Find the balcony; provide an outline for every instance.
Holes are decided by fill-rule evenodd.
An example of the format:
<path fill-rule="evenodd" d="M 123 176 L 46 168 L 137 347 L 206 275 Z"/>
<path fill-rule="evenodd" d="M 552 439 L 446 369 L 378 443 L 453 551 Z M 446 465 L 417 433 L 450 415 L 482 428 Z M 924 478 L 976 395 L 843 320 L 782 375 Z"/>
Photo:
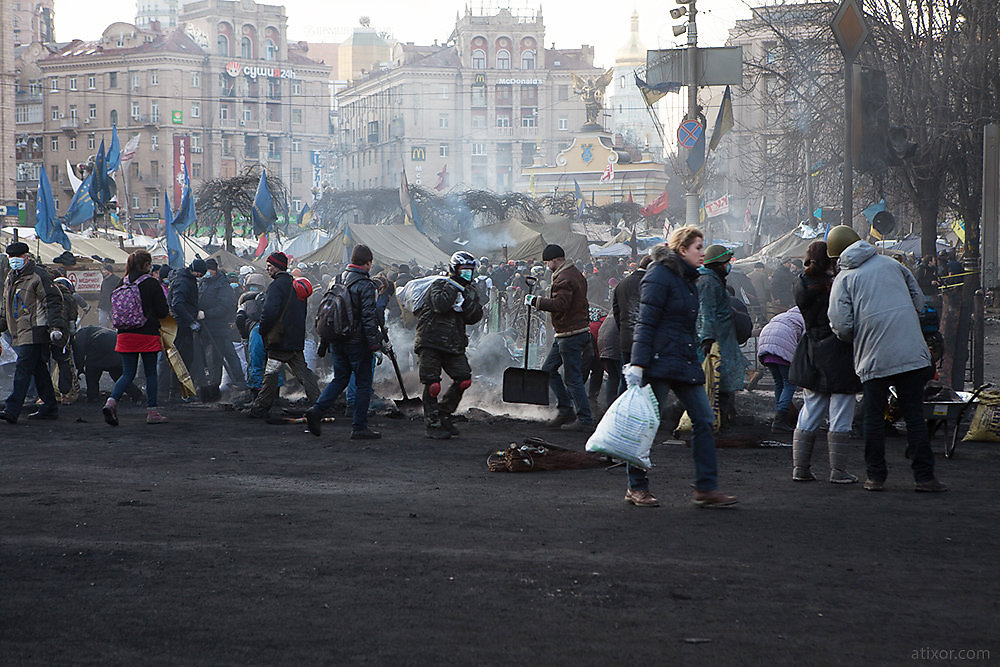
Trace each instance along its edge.
<path fill-rule="evenodd" d="M 274 151 L 267 151 L 267 159 L 270 161 L 281 161 L 281 156 L 280 152 Z"/>
<path fill-rule="evenodd" d="M 237 120 L 234 118 L 219 118 L 219 126 L 222 128 L 233 128 L 237 127 Z"/>
<path fill-rule="evenodd" d="M 79 118 L 73 117 L 68 118 L 64 118 L 60 120 L 60 130 L 70 133 L 75 133 L 79 126 Z"/>
<path fill-rule="evenodd" d="M 497 137 L 505 138 L 509 138 L 514 137 L 513 128 L 509 126 L 496 126 L 496 133 Z"/>
<path fill-rule="evenodd" d="M 159 122 L 159 115 L 136 114 L 136 115 L 131 116 L 131 120 L 132 124 L 139 124 L 149 126 L 156 126 Z"/>
<path fill-rule="evenodd" d="M 278 120 L 267 120 L 265 123 L 265 129 L 269 131 L 279 132 L 283 130 L 283 125 L 282 121 Z"/>

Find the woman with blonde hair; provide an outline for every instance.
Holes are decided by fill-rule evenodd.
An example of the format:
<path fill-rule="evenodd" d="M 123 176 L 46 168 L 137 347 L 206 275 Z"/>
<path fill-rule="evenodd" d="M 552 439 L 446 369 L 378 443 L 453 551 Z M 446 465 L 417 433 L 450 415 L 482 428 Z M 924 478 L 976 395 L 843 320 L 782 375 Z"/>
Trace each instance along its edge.
<path fill-rule="evenodd" d="M 690 415 L 693 425 L 691 445 L 695 474 L 692 502 L 698 507 L 723 507 L 735 504 L 737 499 L 718 490 L 717 461 L 713 431 L 714 414 L 704 388 L 705 378 L 698 355 L 696 333 L 699 300 L 696 284 L 705 255 L 702 230 L 690 224 L 672 232 L 666 245 L 656 247 L 652 252 L 652 259 L 640 284 L 640 303 L 631 352 L 631 364 L 625 371 L 628 386 L 650 384 L 663 412 L 669 391 L 673 391 Z M 625 500 L 639 507 L 656 507 L 660 502 L 650 493 L 646 469 L 628 465 L 628 487 Z"/>
<path fill-rule="evenodd" d="M 160 328 L 159 320 L 169 315 L 168 304 L 160 282 L 150 274 L 153 259 L 147 250 L 137 250 L 129 255 L 126 265 L 126 275 L 121 288 L 138 291 L 138 300 L 129 298 L 123 293 L 122 298 L 112 298 L 112 317 L 119 321 L 116 349 L 122 359 L 122 374 L 115 383 L 111 395 L 102 410 L 106 423 L 116 427 L 119 423 L 117 409 L 118 402 L 135 377 L 141 357 L 146 380 L 147 408 L 147 424 L 157 424 L 167 422 L 166 418 L 158 411 L 157 372 L 157 357 L 162 348 L 159 334 Z"/>

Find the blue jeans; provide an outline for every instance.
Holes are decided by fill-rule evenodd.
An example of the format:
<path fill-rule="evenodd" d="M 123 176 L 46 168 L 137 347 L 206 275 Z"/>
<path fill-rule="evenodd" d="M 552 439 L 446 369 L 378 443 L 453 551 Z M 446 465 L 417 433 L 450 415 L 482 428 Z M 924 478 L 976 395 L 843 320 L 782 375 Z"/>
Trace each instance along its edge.
<path fill-rule="evenodd" d="M 693 424 L 691 447 L 695 473 L 694 488 L 700 491 L 717 490 L 717 458 L 713 432 L 714 412 L 709 402 L 703 385 L 688 384 L 653 378 L 648 382 L 652 387 L 660 407 L 662 417 L 666 408 L 669 390 L 672 390 L 688 412 Z M 627 464 L 628 488 L 635 490 L 649 490 L 647 471 Z"/>
<path fill-rule="evenodd" d="M 765 364 L 770 371 L 774 382 L 774 392 L 777 412 L 787 412 L 791 404 L 793 396 L 797 387 L 789 382 L 789 374 L 790 366 L 772 363 Z"/>
<path fill-rule="evenodd" d="M 353 374 L 356 380 L 356 395 L 354 403 L 352 428 L 355 432 L 367 429 L 367 418 L 372 392 L 373 370 L 372 353 L 364 344 L 358 345 L 335 343 L 330 346 L 330 353 L 333 359 L 334 377 L 322 392 L 312 408 L 323 415 L 332 408 L 335 400 L 346 388 Z"/>
<path fill-rule="evenodd" d="M 582 367 L 585 349 L 593 345 L 590 330 L 570 336 L 555 338 L 541 369 L 549 373 L 549 385 L 557 400 L 557 407 L 560 413 L 572 412 L 574 404 L 579 421 L 584 424 L 590 424 L 594 422 L 583 380 Z M 561 366 L 565 368 L 561 377 L 559 372 Z"/>
<path fill-rule="evenodd" d="M 47 344 L 28 344 L 14 347 L 17 356 L 14 373 L 12 390 L 5 402 L 5 412 L 16 418 L 20 413 L 32 379 L 34 379 L 36 389 L 45 406 L 40 411 L 47 412 L 56 412 L 58 408 L 47 363 L 51 347 Z"/>
<path fill-rule="evenodd" d="M 120 354 L 122 361 L 122 374 L 116 381 L 111 393 L 111 398 L 117 401 L 123 396 L 137 374 L 139 358 L 141 353 L 143 367 L 146 379 L 147 408 L 157 407 L 158 393 L 157 352 L 124 352 Z"/>
<path fill-rule="evenodd" d="M 352 405 L 355 403 L 357 392 L 357 384 L 356 377 L 353 373 L 347 387 L 345 396 L 347 405 Z M 373 354 L 371 359 L 372 373 L 374 376 L 375 364 L 375 359 Z M 373 387 L 369 393 L 373 396 Z"/>

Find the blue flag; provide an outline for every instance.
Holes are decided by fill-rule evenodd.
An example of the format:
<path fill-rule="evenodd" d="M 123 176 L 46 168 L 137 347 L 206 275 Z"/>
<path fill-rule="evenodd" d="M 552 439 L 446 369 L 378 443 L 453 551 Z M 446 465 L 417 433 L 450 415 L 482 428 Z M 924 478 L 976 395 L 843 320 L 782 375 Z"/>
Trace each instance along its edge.
<path fill-rule="evenodd" d="M 110 186 L 111 180 L 107 175 L 107 165 L 104 141 L 103 138 L 96 156 L 89 190 L 91 198 L 96 206 L 104 210 L 111 198 Z"/>
<path fill-rule="evenodd" d="M 95 208 L 90 195 L 90 187 L 93 177 L 92 173 L 86 177 L 77 190 L 72 199 L 68 210 L 63 220 L 63 224 L 68 227 L 79 227 L 84 223 L 93 219 L 95 212 Z"/>
<path fill-rule="evenodd" d="M 259 181 L 254 200 L 252 211 L 252 222 L 255 235 L 261 234 L 269 230 L 277 219 L 272 196 L 266 182 L 266 170 L 262 169 L 262 173 Z"/>
<path fill-rule="evenodd" d="M 182 197 L 179 209 L 173 223 L 178 232 L 183 232 L 192 224 L 196 221 L 196 215 L 194 197 L 192 196 L 188 172 L 186 164 L 184 166 L 184 182 L 182 190 Z"/>
<path fill-rule="evenodd" d="M 586 204 L 585 199 L 583 196 L 581 189 L 576 179 L 574 177 L 575 195 L 575 203 L 577 207 L 578 213 L 577 218 L 582 217 Z"/>
<path fill-rule="evenodd" d="M 112 138 L 111 143 L 106 155 L 106 173 L 113 178 L 113 174 L 117 171 L 121 163 L 121 155 L 119 139 L 116 126 L 112 126 Z"/>
<path fill-rule="evenodd" d="M 305 204 L 299 213 L 297 219 L 297 225 L 301 228 L 305 228 L 313 218 L 313 213 L 308 204 Z"/>
<path fill-rule="evenodd" d="M 184 257 L 179 234 L 175 226 L 168 194 L 165 190 L 164 195 L 164 217 L 165 233 L 168 257 L 168 263 L 171 268 L 176 269 L 183 268 L 184 264 Z"/>
<path fill-rule="evenodd" d="M 36 212 L 36 223 L 35 228 L 36 234 L 41 241 L 47 243 L 60 243 L 65 250 L 71 250 L 71 243 L 57 217 L 55 204 L 49 179 L 46 171 L 43 167 L 39 173 L 39 187 L 37 195 Z"/>

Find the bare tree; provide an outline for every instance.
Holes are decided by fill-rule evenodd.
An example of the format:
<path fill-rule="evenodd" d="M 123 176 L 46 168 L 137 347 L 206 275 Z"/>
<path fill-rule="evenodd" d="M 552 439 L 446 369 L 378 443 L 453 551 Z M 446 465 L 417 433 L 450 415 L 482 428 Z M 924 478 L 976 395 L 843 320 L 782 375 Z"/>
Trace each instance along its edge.
<path fill-rule="evenodd" d="M 197 191 L 195 207 L 199 217 L 210 220 L 213 228 L 221 221 L 223 223 L 225 247 L 229 252 L 233 252 L 233 225 L 234 213 L 248 220 L 252 219 L 252 209 L 259 180 L 261 165 L 247 166 L 243 173 L 234 177 L 213 179 L 204 183 Z M 275 210 L 279 212 L 288 210 L 288 191 L 279 177 L 268 175 L 267 184 L 273 198 Z"/>

